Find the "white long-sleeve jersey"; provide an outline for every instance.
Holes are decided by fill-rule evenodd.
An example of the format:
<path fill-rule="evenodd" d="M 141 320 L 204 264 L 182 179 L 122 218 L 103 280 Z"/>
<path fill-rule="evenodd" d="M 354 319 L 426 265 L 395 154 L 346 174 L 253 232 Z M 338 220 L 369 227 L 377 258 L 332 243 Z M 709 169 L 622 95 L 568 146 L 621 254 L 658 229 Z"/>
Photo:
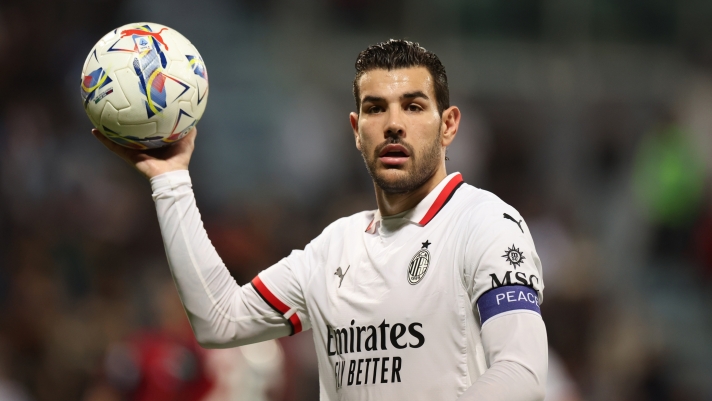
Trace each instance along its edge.
<path fill-rule="evenodd" d="M 463 183 L 459 173 L 451 174 L 413 209 L 395 216 L 381 217 L 378 211 L 363 212 L 335 221 L 308 245 L 260 273 L 250 284 L 240 287 L 235 283 L 207 237 L 196 205 L 188 171 L 177 171 L 154 177 L 151 182 L 168 261 L 180 295 L 198 341 L 206 347 L 231 347 L 262 341 L 312 329 L 319 366 L 321 400 L 543 400 L 547 366 L 547 334 L 539 310 L 543 287 L 541 266 L 527 227 L 516 210 L 490 193 Z"/>

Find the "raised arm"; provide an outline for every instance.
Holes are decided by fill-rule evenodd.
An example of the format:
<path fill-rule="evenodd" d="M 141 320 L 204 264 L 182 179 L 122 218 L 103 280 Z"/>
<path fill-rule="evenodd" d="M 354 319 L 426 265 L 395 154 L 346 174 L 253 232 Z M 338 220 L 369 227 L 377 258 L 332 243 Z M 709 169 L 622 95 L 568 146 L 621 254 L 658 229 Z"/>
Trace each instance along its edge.
<path fill-rule="evenodd" d="M 198 341 L 203 347 L 214 348 L 237 346 L 289 335 L 292 330 L 284 316 L 273 309 L 262 299 L 250 284 L 241 287 L 236 284 L 211 243 L 204 228 L 195 200 L 187 168 L 193 151 L 196 133 L 195 129 L 182 140 L 166 148 L 148 151 L 139 151 L 125 148 L 113 143 L 96 130 L 92 132 L 104 145 L 150 179 L 167 257 L 180 297 Z"/>

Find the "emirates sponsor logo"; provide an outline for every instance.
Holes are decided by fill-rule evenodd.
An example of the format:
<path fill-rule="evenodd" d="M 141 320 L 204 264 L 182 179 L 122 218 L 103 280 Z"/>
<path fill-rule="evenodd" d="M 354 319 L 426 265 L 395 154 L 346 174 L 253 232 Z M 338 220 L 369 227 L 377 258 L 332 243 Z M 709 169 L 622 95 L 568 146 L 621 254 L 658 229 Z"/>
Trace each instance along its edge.
<path fill-rule="evenodd" d="M 425 336 L 423 332 L 423 324 L 419 322 L 405 323 L 387 323 L 385 319 L 379 324 L 363 325 L 356 325 L 355 320 L 351 320 L 350 326 L 338 328 L 334 328 L 327 325 L 327 351 L 333 365 L 337 391 L 343 387 L 376 384 L 400 383 L 404 359 L 399 351 L 409 348 L 416 349 L 422 347 L 425 342 Z"/>

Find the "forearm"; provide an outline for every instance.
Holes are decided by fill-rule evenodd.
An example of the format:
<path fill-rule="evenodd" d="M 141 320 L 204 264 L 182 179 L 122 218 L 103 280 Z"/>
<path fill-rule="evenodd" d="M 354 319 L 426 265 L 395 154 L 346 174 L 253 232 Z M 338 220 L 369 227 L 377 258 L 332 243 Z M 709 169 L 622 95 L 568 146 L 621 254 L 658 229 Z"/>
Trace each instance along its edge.
<path fill-rule="evenodd" d="M 547 339 L 545 326 L 540 316 L 528 313 L 517 313 L 499 317 L 485 324 L 482 330 L 483 347 L 485 350 L 489 367 L 458 400 L 460 401 L 539 401 L 544 399 L 548 357 Z"/>
<path fill-rule="evenodd" d="M 205 347 L 224 347 L 241 345 L 287 335 L 291 332 L 283 317 L 262 301 L 250 285 L 240 287 L 233 279 L 212 245 L 203 226 L 191 186 L 188 171 L 184 170 L 160 175 L 151 179 L 154 199 L 169 265 L 181 299 L 198 341 Z"/>

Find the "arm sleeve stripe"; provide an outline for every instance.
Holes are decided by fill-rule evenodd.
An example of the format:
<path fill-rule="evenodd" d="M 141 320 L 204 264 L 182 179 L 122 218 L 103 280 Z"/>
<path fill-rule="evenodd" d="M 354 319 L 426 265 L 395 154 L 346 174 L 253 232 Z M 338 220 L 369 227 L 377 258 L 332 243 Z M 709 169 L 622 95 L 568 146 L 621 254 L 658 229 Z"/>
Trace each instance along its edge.
<path fill-rule="evenodd" d="M 425 225 L 432 220 L 435 216 L 445 205 L 451 198 L 455 192 L 463 182 L 463 178 L 459 173 L 450 180 L 431 206 L 424 217 L 423 217 L 419 223 L 421 225 Z"/>
<path fill-rule="evenodd" d="M 296 334 L 302 331 L 302 325 L 297 313 L 296 312 L 289 317 L 289 321 L 291 324 L 293 328 L 293 334 Z"/>
<path fill-rule="evenodd" d="M 291 308 L 278 299 L 265 285 L 257 275 L 252 281 L 251 284 L 255 289 L 258 294 L 268 305 L 281 314 L 285 315 L 289 312 Z M 292 329 L 291 335 L 296 334 L 302 331 L 302 325 L 297 313 L 294 313 L 287 319 Z"/>

